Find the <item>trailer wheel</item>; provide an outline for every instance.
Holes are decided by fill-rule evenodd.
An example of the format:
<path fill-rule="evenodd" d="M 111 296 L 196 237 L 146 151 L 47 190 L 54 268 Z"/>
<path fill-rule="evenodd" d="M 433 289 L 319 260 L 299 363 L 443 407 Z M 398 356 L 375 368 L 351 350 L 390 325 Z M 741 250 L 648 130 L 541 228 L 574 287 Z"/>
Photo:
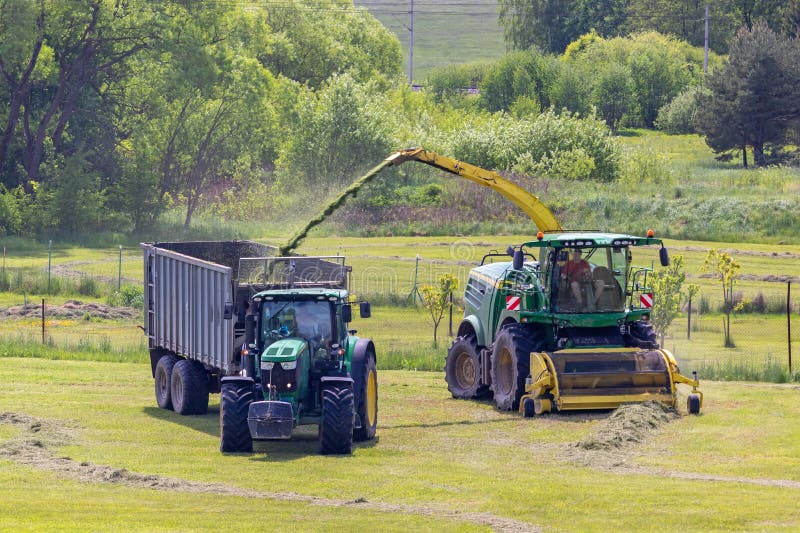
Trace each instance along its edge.
<path fill-rule="evenodd" d="M 319 428 L 319 437 L 321 452 L 325 454 L 350 454 L 352 449 L 354 402 L 352 386 L 339 383 L 334 383 L 325 386 L 322 390 L 322 418 Z"/>
<path fill-rule="evenodd" d="M 244 383 L 235 381 L 223 383 L 221 389 L 220 412 L 220 452 L 241 453 L 249 453 L 253 451 L 253 446 L 247 419 L 250 405 L 254 397 L 252 381 Z"/>
<path fill-rule="evenodd" d="M 471 335 L 458 337 L 449 349 L 445 363 L 445 378 L 453 398 L 462 399 L 471 399 L 483 396 L 488 392 L 488 387 L 480 383 L 481 367 L 475 337 Z"/>
<path fill-rule="evenodd" d="M 171 379 L 174 365 L 178 362 L 178 358 L 173 355 L 163 355 L 158 361 L 156 366 L 154 378 L 155 386 L 155 395 L 159 408 L 171 410 L 173 406 L 171 394 Z"/>
<path fill-rule="evenodd" d="M 207 412 L 209 398 L 207 373 L 200 364 L 189 360 L 180 360 L 175 365 L 172 372 L 170 389 L 174 411 L 182 415 L 199 415 Z"/>
<path fill-rule="evenodd" d="M 520 399 L 525 391 L 525 381 L 529 374 L 530 360 L 530 353 L 541 349 L 541 335 L 537 330 L 521 324 L 510 324 L 502 329 L 495 340 L 491 366 L 492 387 L 497 408 L 501 410 L 514 410 L 518 408 Z"/>
<path fill-rule="evenodd" d="M 378 409 L 378 387 L 377 378 L 376 357 L 374 353 L 368 352 L 364 369 L 364 374 L 363 379 L 359 380 L 360 386 L 357 415 L 361 418 L 361 427 L 354 430 L 353 437 L 354 441 L 363 441 L 373 439 L 376 433 Z"/>

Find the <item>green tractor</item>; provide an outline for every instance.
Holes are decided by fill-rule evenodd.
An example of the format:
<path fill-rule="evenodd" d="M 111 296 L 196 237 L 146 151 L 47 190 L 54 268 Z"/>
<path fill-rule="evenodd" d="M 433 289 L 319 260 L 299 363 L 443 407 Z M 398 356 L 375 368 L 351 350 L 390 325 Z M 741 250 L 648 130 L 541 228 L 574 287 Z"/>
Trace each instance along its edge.
<path fill-rule="evenodd" d="M 254 280 L 254 286 L 267 287 L 251 297 L 245 320 L 245 336 L 241 349 L 242 375 L 222 377 L 221 382 L 220 422 L 221 426 L 221 452 L 252 452 L 254 440 L 289 439 L 295 425 L 318 424 L 321 453 L 327 454 L 351 454 L 352 442 L 373 439 L 377 424 L 377 374 L 375 346 L 371 340 L 359 338 L 347 326 L 353 316 L 344 276 L 337 276 L 337 282 L 331 282 L 319 266 L 334 264 L 342 258 L 295 258 L 255 259 L 248 267 L 246 258 L 240 261 L 240 271 Z M 370 314 L 369 303 L 360 302 L 360 316 L 367 319 Z"/>
<path fill-rule="evenodd" d="M 696 415 L 703 403 L 697 380 L 681 375 L 673 354 L 658 347 L 656 336 L 650 323 L 653 293 L 647 286 L 650 268 L 632 267 L 632 248 L 659 244 L 661 265 L 669 265 L 668 249 L 648 231 L 648 237 L 590 232 L 540 232 L 536 240 L 508 250 L 506 254 L 487 254 L 480 265 L 471 271 L 464 293 L 465 315 L 446 358 L 446 382 L 454 398 L 477 398 L 491 395 L 500 410 L 518 409 L 527 417 L 553 411 L 614 408 L 624 403 L 655 400 L 674 407 L 677 401 L 677 384 L 684 383 L 693 387 L 687 398 L 687 410 Z M 513 260 L 490 261 L 511 255 Z"/>

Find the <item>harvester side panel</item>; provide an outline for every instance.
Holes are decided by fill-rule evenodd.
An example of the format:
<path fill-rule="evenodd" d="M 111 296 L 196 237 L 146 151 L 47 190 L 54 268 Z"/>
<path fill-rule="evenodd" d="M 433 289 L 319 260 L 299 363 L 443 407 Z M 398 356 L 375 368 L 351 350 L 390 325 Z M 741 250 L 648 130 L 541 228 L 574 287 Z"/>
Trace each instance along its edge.
<path fill-rule="evenodd" d="M 230 374 L 238 370 L 232 359 L 234 336 L 234 319 L 225 317 L 226 309 L 233 311 L 233 285 L 231 268 L 152 245 L 143 245 L 145 257 L 145 333 L 148 337 L 150 349 L 161 348 L 200 362 L 225 374 Z"/>

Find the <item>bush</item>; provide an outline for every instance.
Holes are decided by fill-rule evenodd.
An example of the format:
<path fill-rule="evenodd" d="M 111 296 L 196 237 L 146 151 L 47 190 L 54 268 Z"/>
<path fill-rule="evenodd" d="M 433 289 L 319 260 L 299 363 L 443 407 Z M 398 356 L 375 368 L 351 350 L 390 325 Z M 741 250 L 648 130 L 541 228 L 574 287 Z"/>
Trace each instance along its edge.
<path fill-rule="evenodd" d="M 668 103 L 659 109 L 655 124 L 656 128 L 670 134 L 687 134 L 696 132 L 694 123 L 694 119 L 697 109 L 697 96 L 700 91 L 697 87 L 690 87 L 679 94 Z"/>
<path fill-rule="evenodd" d="M 142 287 L 138 285 L 123 285 L 120 289 L 112 292 L 107 299 L 107 304 L 116 307 L 132 307 L 140 310 L 143 309 L 144 296 Z"/>
<path fill-rule="evenodd" d="M 568 174 L 575 179 L 594 179 L 602 181 L 612 181 L 618 177 L 621 153 L 617 142 L 610 135 L 604 123 L 594 116 L 583 118 L 569 112 L 557 113 L 551 108 L 531 121 L 516 120 L 507 116 L 499 116 L 481 125 L 461 127 L 454 137 L 452 151 L 454 157 L 485 168 L 523 172 L 552 172 L 552 176 Z"/>
<path fill-rule="evenodd" d="M 81 276 L 78 285 L 77 289 L 79 294 L 85 296 L 97 297 L 100 293 L 99 286 L 97 282 L 94 278 L 87 276 Z"/>

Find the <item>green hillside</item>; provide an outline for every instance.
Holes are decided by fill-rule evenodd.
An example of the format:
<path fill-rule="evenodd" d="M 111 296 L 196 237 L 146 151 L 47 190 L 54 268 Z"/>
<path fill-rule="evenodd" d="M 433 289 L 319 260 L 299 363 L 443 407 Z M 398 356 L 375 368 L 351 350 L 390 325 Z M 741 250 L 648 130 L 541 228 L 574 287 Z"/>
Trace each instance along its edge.
<path fill-rule="evenodd" d="M 465 63 L 501 57 L 505 52 L 502 28 L 497 21 L 497 2 L 489 0 L 416 0 L 414 4 L 414 24 L 413 75 L 415 83 L 423 83 L 429 71 L 434 68 L 448 65 Z M 402 47 L 404 59 L 404 72 L 408 73 L 410 12 L 411 4 L 410 0 L 361 0 L 354 3 L 359 6 L 367 7 L 373 15 L 381 21 L 384 26 L 397 35 Z"/>

